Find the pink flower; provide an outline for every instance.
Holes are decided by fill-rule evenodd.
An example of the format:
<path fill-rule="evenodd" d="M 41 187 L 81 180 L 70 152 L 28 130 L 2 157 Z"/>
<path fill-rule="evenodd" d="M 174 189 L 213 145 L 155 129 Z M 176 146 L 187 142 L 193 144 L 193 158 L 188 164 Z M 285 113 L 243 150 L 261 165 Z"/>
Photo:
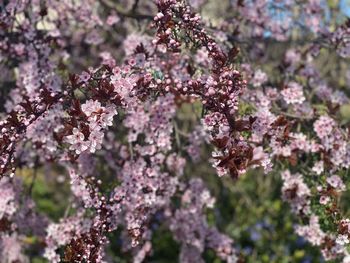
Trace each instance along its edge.
<path fill-rule="evenodd" d="M 90 73 L 89 73 L 85 71 L 83 71 L 79 76 L 79 78 L 81 81 L 85 83 L 86 82 L 90 79 Z"/>
<path fill-rule="evenodd" d="M 101 127 L 105 128 L 107 126 L 112 126 L 113 124 L 113 119 L 116 114 L 117 116 L 117 111 L 114 105 L 108 105 L 108 106 L 104 108 L 103 112 L 101 113 L 100 118 Z"/>
<path fill-rule="evenodd" d="M 322 231 L 320 226 L 318 217 L 314 215 L 312 215 L 310 219 L 310 221 L 308 225 L 304 226 L 296 226 L 295 230 L 298 235 L 302 236 L 312 244 L 315 245 L 321 245 L 326 234 Z"/>
<path fill-rule="evenodd" d="M 254 74 L 254 76 L 252 80 L 251 79 L 252 84 L 254 87 L 258 87 L 260 86 L 268 80 L 267 74 L 261 70 L 259 68 Z"/>
<path fill-rule="evenodd" d="M 89 100 L 80 106 L 83 112 L 88 117 L 89 117 L 94 113 L 96 114 L 101 108 L 102 110 L 101 103 L 99 101 Z"/>
<path fill-rule="evenodd" d="M 90 144 L 89 147 L 90 152 L 93 153 L 97 150 L 99 150 L 101 147 L 104 135 L 105 134 L 101 131 L 97 129 L 93 130 L 92 130 L 89 136 L 89 140 L 88 138 Z"/>
<path fill-rule="evenodd" d="M 83 133 L 81 133 L 79 129 L 75 128 L 73 128 L 73 134 L 68 136 L 66 136 L 66 140 L 70 145 L 71 143 L 70 150 L 76 151 L 76 154 L 79 154 L 87 150 L 88 148 L 88 142 L 83 140 L 85 137 Z"/>
<path fill-rule="evenodd" d="M 301 151 L 308 152 L 310 148 L 310 143 L 307 139 L 306 135 L 302 133 L 291 133 L 290 135 L 292 139 L 291 146 L 292 149 L 297 149 Z"/>
<path fill-rule="evenodd" d="M 295 82 L 292 82 L 288 84 L 288 87 L 281 91 L 281 93 L 283 97 L 287 104 L 300 104 L 304 102 L 305 100 L 304 94 L 303 93 L 303 89 L 301 85 Z"/>
<path fill-rule="evenodd" d="M 332 187 L 339 191 L 344 191 L 346 189 L 345 185 L 340 177 L 336 175 L 332 175 L 332 176 L 326 179 L 327 183 Z"/>
<path fill-rule="evenodd" d="M 329 203 L 330 199 L 330 197 L 328 196 L 321 196 L 319 202 L 320 204 L 325 205 Z"/>
<path fill-rule="evenodd" d="M 106 23 L 110 26 L 111 26 L 119 22 L 120 20 L 120 18 L 116 15 L 109 15 L 107 18 Z"/>
<path fill-rule="evenodd" d="M 327 116 L 321 116 L 314 124 L 314 130 L 319 138 L 322 139 L 323 139 L 331 134 L 333 129 L 335 126 L 335 121 L 331 118 Z"/>

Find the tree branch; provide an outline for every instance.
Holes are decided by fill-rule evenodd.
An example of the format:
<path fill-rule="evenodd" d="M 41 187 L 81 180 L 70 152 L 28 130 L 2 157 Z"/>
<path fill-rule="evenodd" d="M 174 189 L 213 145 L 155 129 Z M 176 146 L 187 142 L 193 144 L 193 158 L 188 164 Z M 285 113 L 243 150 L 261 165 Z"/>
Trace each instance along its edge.
<path fill-rule="evenodd" d="M 151 15 L 143 14 L 136 12 L 136 11 L 138 4 L 139 1 L 137 0 L 135 1 L 131 11 L 130 12 L 126 12 L 120 9 L 113 1 L 109 0 L 100 0 L 100 3 L 104 6 L 111 9 L 115 10 L 119 16 L 129 18 L 133 18 L 139 20 L 153 20 L 153 16 Z"/>
<path fill-rule="evenodd" d="M 132 12 L 135 12 L 137 9 L 139 2 L 139 0 L 135 0 L 133 5 L 131 9 Z"/>

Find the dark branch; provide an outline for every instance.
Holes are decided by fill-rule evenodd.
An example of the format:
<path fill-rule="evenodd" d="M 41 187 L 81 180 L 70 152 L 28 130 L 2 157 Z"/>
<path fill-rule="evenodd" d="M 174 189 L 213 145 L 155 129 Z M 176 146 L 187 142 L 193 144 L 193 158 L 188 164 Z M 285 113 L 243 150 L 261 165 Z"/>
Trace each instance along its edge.
<path fill-rule="evenodd" d="M 154 17 L 152 15 L 142 14 L 141 14 L 137 12 L 136 11 L 138 4 L 138 2 L 140 1 L 136 0 L 133 6 L 131 11 L 127 12 L 121 10 L 113 1 L 109 0 L 100 0 L 100 3 L 104 6 L 111 9 L 115 10 L 119 16 L 123 17 L 136 19 L 139 20 L 153 20 Z"/>

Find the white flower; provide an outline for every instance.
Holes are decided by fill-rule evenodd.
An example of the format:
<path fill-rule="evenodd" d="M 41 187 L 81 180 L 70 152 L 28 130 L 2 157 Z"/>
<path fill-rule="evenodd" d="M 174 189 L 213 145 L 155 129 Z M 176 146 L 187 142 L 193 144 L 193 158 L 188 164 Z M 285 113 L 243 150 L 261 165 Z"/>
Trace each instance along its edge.
<path fill-rule="evenodd" d="M 324 170 L 324 162 L 322 161 L 318 161 L 320 162 L 316 162 L 312 169 L 312 171 L 316 173 L 318 175 L 320 175 Z"/>
<path fill-rule="evenodd" d="M 336 240 L 336 243 L 343 246 L 344 245 L 349 244 L 349 240 L 347 235 L 340 234 L 340 236 L 339 234 Z"/>
<path fill-rule="evenodd" d="M 350 255 L 346 255 L 348 256 L 345 256 L 342 262 L 343 263 L 350 263 Z"/>

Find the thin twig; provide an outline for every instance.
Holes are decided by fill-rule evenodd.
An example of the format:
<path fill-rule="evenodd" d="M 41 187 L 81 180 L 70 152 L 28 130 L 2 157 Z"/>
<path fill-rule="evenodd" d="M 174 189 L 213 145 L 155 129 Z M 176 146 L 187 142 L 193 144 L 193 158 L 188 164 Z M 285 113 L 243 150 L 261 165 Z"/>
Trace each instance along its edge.
<path fill-rule="evenodd" d="M 28 190 L 28 195 L 31 196 L 32 194 L 33 189 L 37 176 L 37 170 L 38 169 L 34 168 L 32 180 Z"/>
<path fill-rule="evenodd" d="M 131 10 L 131 12 L 135 12 L 137 9 L 139 2 L 139 0 L 135 0 Z"/>

